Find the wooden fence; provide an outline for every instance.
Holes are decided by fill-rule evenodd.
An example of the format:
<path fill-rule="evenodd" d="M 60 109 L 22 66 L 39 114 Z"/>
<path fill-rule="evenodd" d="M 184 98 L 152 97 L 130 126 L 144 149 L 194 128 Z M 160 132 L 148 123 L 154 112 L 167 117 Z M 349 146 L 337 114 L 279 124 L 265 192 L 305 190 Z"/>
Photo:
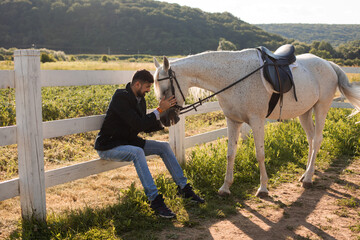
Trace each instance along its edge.
<path fill-rule="evenodd" d="M 0 70 L 0 88 L 15 88 L 16 112 L 16 126 L 0 127 L 0 147 L 17 143 L 18 151 L 18 161 L 19 177 L 11 180 L 0 182 L 0 201 L 15 197 L 20 195 L 22 217 L 26 219 L 33 217 L 38 220 L 46 221 L 46 206 L 45 189 L 49 187 L 54 186 L 131 164 L 127 162 L 116 162 L 97 159 L 44 172 L 44 160 L 43 139 L 99 130 L 105 115 L 92 116 L 70 119 L 42 122 L 42 110 L 41 87 L 64 86 L 98 85 L 125 84 L 132 78 L 133 71 L 116 71 L 40 70 L 40 50 L 16 50 L 14 56 L 14 70 Z M 223 128 L 218 130 L 185 138 L 185 117 L 187 116 L 221 110 L 218 102 L 210 102 L 199 107 L 197 112 L 192 112 L 182 115 L 178 124 L 169 128 L 169 142 L 180 162 L 185 162 L 185 149 L 203 143 L 212 141 L 223 136 L 227 136 L 227 129 Z M 352 108 L 351 104 L 334 102 L 332 107 Z"/>

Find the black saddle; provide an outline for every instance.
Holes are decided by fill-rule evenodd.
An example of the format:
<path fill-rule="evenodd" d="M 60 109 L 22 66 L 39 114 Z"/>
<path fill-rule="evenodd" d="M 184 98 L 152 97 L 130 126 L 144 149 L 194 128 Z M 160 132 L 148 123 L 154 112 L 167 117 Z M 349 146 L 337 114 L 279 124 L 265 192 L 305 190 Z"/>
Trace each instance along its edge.
<path fill-rule="evenodd" d="M 296 61 L 295 50 L 294 46 L 290 44 L 286 44 L 278 48 L 274 53 L 265 47 L 262 46 L 257 48 L 261 53 L 262 58 L 264 62 L 264 68 L 263 70 L 265 79 L 272 85 L 275 92 L 273 93 L 269 102 L 269 105 L 267 117 L 271 114 L 280 98 L 280 109 L 282 105 L 283 94 L 289 91 L 294 86 L 294 95 L 297 102 L 297 98 L 293 78 L 289 65 Z M 280 110 L 280 115 L 279 120 L 281 116 L 281 109 Z"/>

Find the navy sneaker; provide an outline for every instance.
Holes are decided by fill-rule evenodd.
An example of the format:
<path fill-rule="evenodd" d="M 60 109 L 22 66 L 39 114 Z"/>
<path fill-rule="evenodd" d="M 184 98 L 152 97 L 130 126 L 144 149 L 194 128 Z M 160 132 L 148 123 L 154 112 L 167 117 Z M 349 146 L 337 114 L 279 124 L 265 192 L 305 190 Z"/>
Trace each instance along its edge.
<path fill-rule="evenodd" d="M 158 194 L 156 198 L 152 201 L 151 200 L 150 206 L 155 212 L 157 214 L 161 217 L 166 218 L 172 218 L 176 217 L 176 214 L 171 211 L 166 205 L 164 202 L 164 200 L 161 194 Z"/>
<path fill-rule="evenodd" d="M 190 184 L 188 183 L 182 190 L 178 185 L 178 194 L 182 196 L 187 199 L 189 199 L 192 201 L 190 202 L 201 203 L 205 203 L 205 200 L 200 197 L 199 196 L 195 194 Z"/>

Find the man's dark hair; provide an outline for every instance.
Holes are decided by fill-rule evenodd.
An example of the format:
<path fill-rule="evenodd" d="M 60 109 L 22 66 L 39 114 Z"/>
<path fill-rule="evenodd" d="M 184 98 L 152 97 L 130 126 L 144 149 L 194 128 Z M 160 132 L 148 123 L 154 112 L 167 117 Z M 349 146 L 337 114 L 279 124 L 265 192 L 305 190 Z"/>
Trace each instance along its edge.
<path fill-rule="evenodd" d="M 138 81 L 140 81 L 142 83 L 148 82 L 149 83 L 154 83 L 154 79 L 152 74 L 148 71 L 144 69 L 143 70 L 139 70 L 134 73 L 132 80 L 132 84 L 134 84 Z"/>

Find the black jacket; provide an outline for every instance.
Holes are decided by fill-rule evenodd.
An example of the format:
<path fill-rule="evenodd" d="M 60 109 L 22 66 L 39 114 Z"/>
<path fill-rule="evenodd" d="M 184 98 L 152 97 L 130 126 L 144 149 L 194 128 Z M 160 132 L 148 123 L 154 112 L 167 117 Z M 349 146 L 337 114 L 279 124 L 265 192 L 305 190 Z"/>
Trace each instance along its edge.
<path fill-rule="evenodd" d="M 146 103 L 144 98 L 141 98 L 139 105 L 135 96 L 130 87 L 130 83 L 128 83 L 125 89 L 118 89 L 113 96 L 106 113 L 106 115 L 100 131 L 95 142 L 95 149 L 103 151 L 111 149 L 120 145 L 134 145 L 143 148 L 145 144 L 145 140 L 137 136 L 141 132 L 151 132 L 163 129 L 160 122 L 156 118 L 155 113 L 146 114 Z"/>

